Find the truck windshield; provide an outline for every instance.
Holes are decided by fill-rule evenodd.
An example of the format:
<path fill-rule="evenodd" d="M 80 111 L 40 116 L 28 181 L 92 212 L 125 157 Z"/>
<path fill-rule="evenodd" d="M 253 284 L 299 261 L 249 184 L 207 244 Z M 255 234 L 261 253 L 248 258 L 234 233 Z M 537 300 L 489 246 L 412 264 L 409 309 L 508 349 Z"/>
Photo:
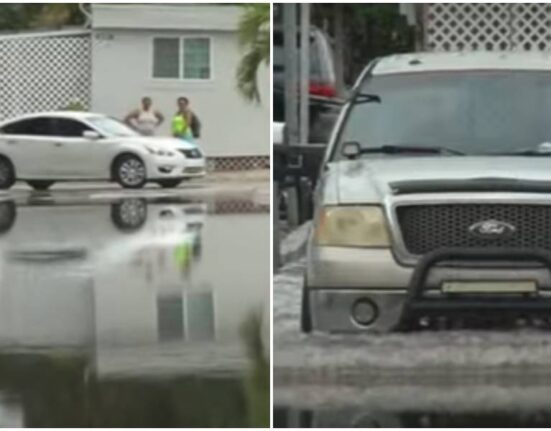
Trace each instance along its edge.
<path fill-rule="evenodd" d="M 551 141 L 551 73 L 536 71 L 463 71 L 459 72 L 415 73 L 380 76 L 374 75 L 366 81 L 360 91 L 365 94 L 377 94 L 380 98 L 380 102 L 358 104 L 352 107 L 343 127 L 335 157 L 342 158 L 340 148 L 345 142 L 356 141 L 364 148 L 378 147 L 386 145 L 446 147 L 465 154 L 520 154 L 524 151 L 543 147 L 548 149 Z M 390 154 L 366 151 L 363 157 L 378 157 L 409 156 L 408 152 Z"/>

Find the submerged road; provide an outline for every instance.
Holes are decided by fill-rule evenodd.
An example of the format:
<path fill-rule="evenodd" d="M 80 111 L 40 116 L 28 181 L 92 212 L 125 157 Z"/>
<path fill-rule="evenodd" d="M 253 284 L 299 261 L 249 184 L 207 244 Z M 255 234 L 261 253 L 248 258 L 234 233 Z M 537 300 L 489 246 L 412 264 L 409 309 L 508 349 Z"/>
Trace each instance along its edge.
<path fill-rule="evenodd" d="M 170 191 L 151 186 L 142 190 L 125 190 L 110 184 L 57 184 L 48 192 L 35 192 L 21 184 L 0 194 L 0 426 L 137 427 L 242 427 L 258 425 L 250 417 L 265 417 L 268 404 L 269 353 L 270 279 L 269 182 L 263 176 L 252 178 L 245 176 L 187 183 Z"/>
<path fill-rule="evenodd" d="M 427 331 L 381 335 L 317 334 L 306 335 L 300 332 L 299 323 L 301 291 L 305 262 L 303 257 L 287 264 L 274 277 L 273 295 L 274 373 L 274 397 L 276 426 L 454 426 L 461 424 L 468 426 L 515 424 L 547 426 L 551 424 L 551 330 L 531 328 L 480 330 Z M 295 234 L 293 247 L 297 248 Z"/>

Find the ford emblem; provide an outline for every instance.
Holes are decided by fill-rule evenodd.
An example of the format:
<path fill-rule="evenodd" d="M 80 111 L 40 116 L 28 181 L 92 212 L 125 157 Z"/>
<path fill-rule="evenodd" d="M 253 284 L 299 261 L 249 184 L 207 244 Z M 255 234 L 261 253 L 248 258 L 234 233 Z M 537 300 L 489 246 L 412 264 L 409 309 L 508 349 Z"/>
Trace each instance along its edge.
<path fill-rule="evenodd" d="M 503 239 L 511 237 L 516 231 L 516 227 L 509 223 L 497 220 L 492 219 L 475 223 L 470 226 L 468 230 L 471 234 L 481 238 L 488 239 Z"/>

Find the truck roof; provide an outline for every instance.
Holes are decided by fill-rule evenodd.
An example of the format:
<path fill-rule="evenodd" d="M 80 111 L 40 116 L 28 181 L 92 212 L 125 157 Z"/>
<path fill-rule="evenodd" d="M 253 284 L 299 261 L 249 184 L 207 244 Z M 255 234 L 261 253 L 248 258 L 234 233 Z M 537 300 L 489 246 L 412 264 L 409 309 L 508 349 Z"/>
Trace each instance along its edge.
<path fill-rule="evenodd" d="M 381 75 L 407 73 L 465 70 L 518 70 L 551 71 L 551 52 L 529 52 L 525 51 L 513 52 L 500 52 L 481 51 L 477 52 L 453 52 L 427 53 L 423 52 L 393 55 L 381 58 L 372 71 L 372 75 Z"/>

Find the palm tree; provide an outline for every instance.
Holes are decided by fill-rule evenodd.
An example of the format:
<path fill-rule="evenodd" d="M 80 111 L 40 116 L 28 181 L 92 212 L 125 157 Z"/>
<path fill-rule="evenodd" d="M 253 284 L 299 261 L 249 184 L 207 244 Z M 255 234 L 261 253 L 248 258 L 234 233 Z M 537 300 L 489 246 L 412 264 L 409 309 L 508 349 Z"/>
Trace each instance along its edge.
<path fill-rule="evenodd" d="M 260 96 L 257 79 L 257 71 L 261 64 L 269 65 L 270 55 L 270 4 L 266 3 L 244 4 L 244 11 L 239 23 L 239 42 L 242 48 L 245 52 L 238 65 L 236 75 L 238 91 L 248 100 L 258 102 L 260 101 Z"/>
<path fill-rule="evenodd" d="M 44 3 L 39 13 L 34 18 L 31 23 L 31 27 L 60 28 L 66 25 L 79 25 L 84 23 L 84 16 L 80 10 L 78 3 Z"/>
<path fill-rule="evenodd" d="M 22 4 L 14 3 L 0 4 L 0 31 L 15 30 L 21 30 L 35 28 L 59 28 L 68 25 L 79 25 L 83 24 L 85 20 L 78 3 L 26 3 Z"/>

